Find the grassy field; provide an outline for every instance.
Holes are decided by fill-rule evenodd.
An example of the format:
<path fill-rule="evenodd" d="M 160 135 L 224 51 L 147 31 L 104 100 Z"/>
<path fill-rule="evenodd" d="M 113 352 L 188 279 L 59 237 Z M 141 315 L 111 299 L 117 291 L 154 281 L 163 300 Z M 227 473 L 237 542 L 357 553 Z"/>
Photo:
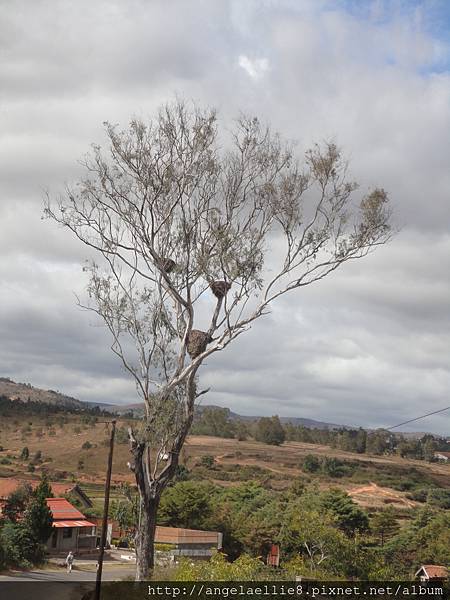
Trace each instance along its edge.
<path fill-rule="evenodd" d="M 180 458 L 194 478 L 209 480 L 224 486 L 238 485 L 242 481 L 254 479 L 273 489 L 286 489 L 296 477 L 310 483 L 313 479 L 323 489 L 331 486 L 344 488 L 362 505 L 375 507 L 390 504 L 400 509 L 414 507 L 414 502 L 407 497 L 408 491 L 429 487 L 450 487 L 450 465 L 403 459 L 397 456 L 383 456 L 359 455 L 313 444 L 289 442 L 279 447 L 270 446 L 250 440 L 241 441 L 203 436 L 190 436 Z M 25 422 L 3 417 L 0 428 L 0 476 L 17 476 L 35 478 L 44 467 L 53 480 L 78 480 L 99 507 L 103 497 L 103 484 L 108 450 L 109 430 L 105 424 L 87 424 L 72 416 L 65 419 L 31 417 Z M 120 422 L 113 462 L 113 484 L 133 481 L 133 476 L 126 465 L 130 457 L 126 440 L 126 422 Z M 344 464 L 344 475 L 338 478 L 320 474 L 305 473 L 302 467 L 304 457 L 311 454 L 321 458 L 336 458 Z M 210 469 L 200 465 L 201 456 L 214 456 L 214 465 Z M 29 457 L 26 461 L 19 457 L 25 445 L 29 451 Z M 37 460 L 33 459 L 39 451 L 42 456 Z"/>

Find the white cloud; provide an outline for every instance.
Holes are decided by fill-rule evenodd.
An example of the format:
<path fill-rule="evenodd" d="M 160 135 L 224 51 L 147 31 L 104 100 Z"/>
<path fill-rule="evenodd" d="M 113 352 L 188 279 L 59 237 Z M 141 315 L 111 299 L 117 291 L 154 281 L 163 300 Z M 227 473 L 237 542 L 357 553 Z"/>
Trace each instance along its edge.
<path fill-rule="evenodd" d="M 269 61 L 265 58 L 251 59 L 244 55 L 240 55 L 238 59 L 238 63 L 241 68 L 248 74 L 250 78 L 256 81 L 262 78 L 269 69 Z"/>

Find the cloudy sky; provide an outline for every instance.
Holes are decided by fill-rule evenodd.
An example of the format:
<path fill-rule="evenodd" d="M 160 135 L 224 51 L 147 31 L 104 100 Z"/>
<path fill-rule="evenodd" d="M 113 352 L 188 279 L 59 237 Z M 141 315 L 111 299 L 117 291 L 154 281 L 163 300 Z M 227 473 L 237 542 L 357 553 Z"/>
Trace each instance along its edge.
<path fill-rule="evenodd" d="M 87 251 L 51 222 L 41 220 L 44 190 L 56 193 L 80 173 L 79 159 L 92 143 L 103 140 L 102 122 L 107 120 L 125 125 L 134 114 L 144 118 L 175 93 L 218 108 L 225 123 L 241 110 L 258 115 L 304 147 L 325 139 L 336 140 L 350 159 L 352 173 L 364 190 L 379 184 L 389 192 L 400 232 L 394 241 L 367 258 L 343 268 L 328 279 L 280 302 L 270 316 L 260 321 L 228 351 L 211 359 L 202 371 L 202 383 L 213 388 L 205 402 L 225 406 L 243 414 L 280 414 L 365 426 L 388 426 L 449 405 L 450 291 L 450 13 L 447 0 L 398 1 L 254 0 L 0 0 L 0 154 L 0 375 L 64 392 L 84 400 L 120 403 L 136 402 L 135 389 L 110 351 L 106 332 L 75 306 L 75 294 L 86 286 L 81 267 Z M 450 434 L 449 412 L 419 422 L 414 428 Z"/>

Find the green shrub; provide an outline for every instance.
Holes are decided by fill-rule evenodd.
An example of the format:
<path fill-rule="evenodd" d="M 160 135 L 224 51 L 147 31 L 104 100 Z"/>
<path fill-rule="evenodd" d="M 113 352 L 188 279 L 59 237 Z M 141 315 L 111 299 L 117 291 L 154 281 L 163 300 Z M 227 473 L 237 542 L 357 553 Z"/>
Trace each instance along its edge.
<path fill-rule="evenodd" d="M 426 489 L 418 489 L 420 490 L 415 490 L 406 494 L 407 498 L 418 502 L 422 502 L 423 503 L 427 501 L 428 495 L 428 490 Z"/>
<path fill-rule="evenodd" d="M 316 456 L 309 454 L 304 457 L 302 464 L 302 469 L 307 472 L 312 473 L 316 472 L 320 469 L 320 465 L 321 465 L 320 461 Z"/>
<path fill-rule="evenodd" d="M 212 468 L 214 465 L 214 457 L 211 455 L 205 455 L 200 458 L 200 465 L 205 467 L 208 468 Z"/>
<path fill-rule="evenodd" d="M 438 488 L 429 490 L 427 499 L 430 504 L 437 507 L 445 510 L 450 509 L 450 489 L 436 489 Z"/>

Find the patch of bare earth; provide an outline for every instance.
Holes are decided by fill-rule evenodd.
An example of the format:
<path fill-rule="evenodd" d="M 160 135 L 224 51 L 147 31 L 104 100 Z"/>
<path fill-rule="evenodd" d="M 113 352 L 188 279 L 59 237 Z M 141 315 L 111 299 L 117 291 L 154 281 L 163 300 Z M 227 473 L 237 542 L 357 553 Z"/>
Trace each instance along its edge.
<path fill-rule="evenodd" d="M 372 483 L 357 487 L 353 486 L 345 488 L 347 492 L 359 505 L 370 508 L 377 508 L 386 507 L 386 505 L 392 505 L 396 508 L 414 508 L 417 504 L 417 503 L 405 497 L 405 494 L 388 488 L 380 487 L 376 483 Z"/>

